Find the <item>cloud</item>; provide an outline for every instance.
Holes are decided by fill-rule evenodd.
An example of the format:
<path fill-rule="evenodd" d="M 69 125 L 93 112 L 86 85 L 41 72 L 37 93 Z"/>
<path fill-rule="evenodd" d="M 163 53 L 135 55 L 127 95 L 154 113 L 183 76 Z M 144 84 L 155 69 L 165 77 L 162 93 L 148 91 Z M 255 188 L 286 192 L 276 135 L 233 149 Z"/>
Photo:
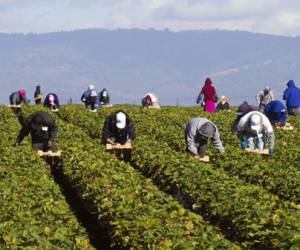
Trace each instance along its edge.
<path fill-rule="evenodd" d="M 24 1 L 16 0 L 0 0 L 0 32 L 43 32 L 67 30 L 86 28 L 151 28 L 161 29 L 168 28 L 176 31 L 194 29 L 236 29 L 275 34 L 290 35 L 300 35 L 299 23 L 300 19 L 300 1 L 296 0 L 261 0 L 257 1 L 241 0 L 120 0 L 42 0 L 28 0 Z"/>

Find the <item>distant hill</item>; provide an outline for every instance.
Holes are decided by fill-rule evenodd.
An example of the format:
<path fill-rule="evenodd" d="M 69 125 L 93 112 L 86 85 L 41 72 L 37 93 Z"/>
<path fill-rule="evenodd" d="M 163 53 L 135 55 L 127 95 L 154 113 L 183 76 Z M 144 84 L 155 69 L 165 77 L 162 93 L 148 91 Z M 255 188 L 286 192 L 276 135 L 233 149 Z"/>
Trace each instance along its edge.
<path fill-rule="evenodd" d="M 211 31 L 198 31 L 176 32 L 151 30 L 99 30 L 95 29 L 43 34 L 0 34 L 0 66 L 1 70 L 0 81 L 1 88 L 0 97 L 0 102 L 7 103 L 9 94 L 20 87 L 24 87 L 28 91 L 28 97 L 32 99 L 35 84 L 41 85 L 44 92 L 52 91 L 58 93 L 64 103 L 72 96 L 73 101 L 78 101 L 82 91 L 86 89 L 89 84 L 93 83 L 99 91 L 105 86 L 109 91 L 113 102 L 122 102 L 137 103 L 143 94 L 149 91 L 156 93 L 160 98 L 162 104 L 193 104 L 200 88 L 206 77 L 210 76 L 215 84 L 219 95 L 224 94 L 230 96 L 233 103 L 238 103 L 243 99 L 247 99 L 253 102 L 255 93 L 267 84 L 273 88 L 276 94 L 280 97 L 287 81 L 293 78 L 300 86 L 300 38 L 284 37 L 236 31 L 237 32 L 215 30 Z"/>

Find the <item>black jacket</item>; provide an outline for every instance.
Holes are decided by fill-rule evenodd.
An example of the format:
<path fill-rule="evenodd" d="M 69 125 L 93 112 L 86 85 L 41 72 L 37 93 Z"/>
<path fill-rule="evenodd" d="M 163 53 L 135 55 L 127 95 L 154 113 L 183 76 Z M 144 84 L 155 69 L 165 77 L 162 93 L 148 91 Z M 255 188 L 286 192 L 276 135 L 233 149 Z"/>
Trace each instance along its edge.
<path fill-rule="evenodd" d="M 103 138 L 104 144 L 108 138 L 115 138 L 115 141 L 119 143 L 124 144 L 129 139 L 133 140 L 135 139 L 135 135 L 134 124 L 133 122 L 125 112 L 121 110 L 118 110 L 110 115 L 106 120 L 104 123 L 103 130 Z M 119 112 L 123 112 L 126 116 L 126 125 L 124 129 L 120 129 L 116 127 L 116 114 Z"/>
<path fill-rule="evenodd" d="M 37 111 L 30 115 L 26 120 L 24 124 L 21 129 L 17 138 L 17 142 L 20 143 L 24 138 L 26 136 L 30 133 L 32 138 L 32 143 L 44 143 L 48 141 L 49 140 L 54 141 L 56 137 L 57 133 L 57 127 L 53 119 L 48 113 L 40 111 Z M 40 125 L 36 123 L 36 119 L 41 119 L 42 121 L 42 125 Z"/>

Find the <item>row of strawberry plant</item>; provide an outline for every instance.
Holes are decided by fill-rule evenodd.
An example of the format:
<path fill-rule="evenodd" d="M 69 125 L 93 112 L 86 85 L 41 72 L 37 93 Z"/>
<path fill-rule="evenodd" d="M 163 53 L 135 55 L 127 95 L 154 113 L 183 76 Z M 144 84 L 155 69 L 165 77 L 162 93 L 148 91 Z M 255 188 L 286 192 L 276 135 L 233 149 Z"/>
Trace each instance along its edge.
<path fill-rule="evenodd" d="M 297 163 L 294 160 L 296 155 L 290 160 L 285 157 L 282 161 L 272 157 L 264 159 L 259 155 L 246 153 L 242 150 L 233 146 L 227 142 L 235 139 L 233 134 L 228 135 L 232 119 L 228 119 L 229 114 L 224 112 L 215 114 L 211 117 L 217 124 L 221 124 L 222 135 L 225 134 L 223 141 L 226 147 L 226 153 L 219 156 L 213 156 L 216 154 L 211 154 L 215 168 L 222 168 L 232 175 L 237 175 L 242 179 L 249 183 L 258 184 L 262 186 L 271 192 L 278 195 L 280 198 L 293 201 L 299 204 L 300 200 L 300 172 L 293 166 Z M 184 120 L 191 114 L 183 114 L 177 107 L 162 116 L 159 112 L 154 113 L 152 112 L 142 113 L 137 118 L 148 124 L 142 132 L 155 137 L 156 139 L 167 143 L 172 149 L 183 151 L 185 150 L 185 143 L 183 137 L 183 130 Z M 277 153 L 282 150 L 280 145 L 277 145 Z M 276 131 L 277 136 L 283 131 Z M 289 141 L 287 137 L 281 140 Z M 228 121 L 222 123 L 219 121 Z M 236 139 L 236 144 L 239 142 Z M 300 150 L 296 148 L 295 150 Z"/>
<path fill-rule="evenodd" d="M 281 247 L 285 248 L 300 244 L 298 237 L 300 233 L 300 213 L 289 203 L 283 202 L 276 196 L 272 195 L 259 187 L 251 185 L 245 185 L 235 178 L 228 177 L 225 172 L 221 170 L 213 169 L 209 165 L 201 164 L 195 159 L 185 154 L 179 152 L 175 152 L 167 146 L 157 141 L 151 136 L 141 136 L 138 131 L 144 131 L 148 128 L 149 124 L 142 119 L 136 124 L 138 137 L 134 144 L 133 157 L 132 163 L 144 173 L 155 179 L 163 189 L 167 190 L 171 188 L 178 189 L 184 192 L 193 201 L 195 210 L 197 208 L 201 211 L 206 211 L 211 214 L 214 218 L 219 220 L 219 225 L 226 224 L 232 226 L 239 238 L 243 240 L 245 245 L 249 247 L 253 246 L 268 247 Z M 81 127 L 87 131 L 95 131 L 100 136 L 104 116 L 100 114 L 95 116 L 90 116 L 85 121 L 81 121 Z M 78 119 L 80 119 L 80 112 L 73 112 L 65 108 L 66 114 L 62 114 L 65 119 L 76 124 Z M 91 128 L 91 124 L 96 124 L 96 127 Z M 124 107 L 129 112 L 128 108 Z"/>
<path fill-rule="evenodd" d="M 148 248 L 155 249 L 186 248 L 201 249 L 213 248 L 220 249 L 238 249 L 239 247 L 223 238 L 216 230 L 203 221 L 202 217 L 190 212 L 182 207 L 176 200 L 160 191 L 150 180 L 143 177 L 128 164 L 118 160 L 112 155 L 108 153 L 79 129 L 56 118 L 59 129 L 59 136 L 58 140 L 59 146 L 63 151 L 63 160 L 64 172 L 72 184 L 78 191 L 83 201 L 91 212 L 98 215 L 99 223 L 107 222 L 111 230 L 111 236 L 116 247 L 129 247 L 135 249 L 143 249 Z M 84 116 L 80 117 L 80 112 L 76 112 L 79 116 L 76 124 L 81 124 Z M 32 112 L 32 108 L 24 112 Z M 95 114 L 88 113 L 91 117 Z"/>
<path fill-rule="evenodd" d="M 0 148 L 1 152 L 0 161 L 0 204 L 1 208 L 0 219 L 0 249 L 94 249 L 90 244 L 84 228 L 80 226 L 65 200 L 58 187 L 51 179 L 45 163 L 32 151 L 27 140 L 18 149 L 12 146 L 16 138 L 19 127 L 19 124 L 16 118 L 8 108 L 0 106 Z"/>

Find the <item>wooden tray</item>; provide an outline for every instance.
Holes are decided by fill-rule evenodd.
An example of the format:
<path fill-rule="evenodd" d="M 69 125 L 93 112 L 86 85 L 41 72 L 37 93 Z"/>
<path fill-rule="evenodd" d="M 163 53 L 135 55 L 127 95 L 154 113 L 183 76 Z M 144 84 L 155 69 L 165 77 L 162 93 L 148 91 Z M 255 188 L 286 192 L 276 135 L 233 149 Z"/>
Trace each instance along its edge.
<path fill-rule="evenodd" d="M 21 105 L 8 105 L 8 107 L 13 108 L 21 108 Z"/>
<path fill-rule="evenodd" d="M 49 151 L 45 152 L 41 150 L 38 150 L 37 152 L 40 157 L 59 157 L 61 156 L 61 152 L 63 151 L 59 151 L 55 152 Z"/>
<path fill-rule="evenodd" d="M 196 158 L 200 160 L 202 162 L 208 163 L 210 159 L 210 157 L 206 155 L 207 156 L 202 157 L 196 156 Z"/>
<path fill-rule="evenodd" d="M 129 143 L 122 145 L 123 144 L 118 144 L 114 145 L 110 144 L 106 144 L 106 148 L 107 150 L 120 149 L 131 149 L 132 147 L 131 143 Z"/>
<path fill-rule="evenodd" d="M 263 155 L 269 155 L 269 150 L 267 149 L 261 150 L 257 149 L 253 149 L 247 148 L 244 150 L 247 152 L 253 153 L 257 153 Z"/>

